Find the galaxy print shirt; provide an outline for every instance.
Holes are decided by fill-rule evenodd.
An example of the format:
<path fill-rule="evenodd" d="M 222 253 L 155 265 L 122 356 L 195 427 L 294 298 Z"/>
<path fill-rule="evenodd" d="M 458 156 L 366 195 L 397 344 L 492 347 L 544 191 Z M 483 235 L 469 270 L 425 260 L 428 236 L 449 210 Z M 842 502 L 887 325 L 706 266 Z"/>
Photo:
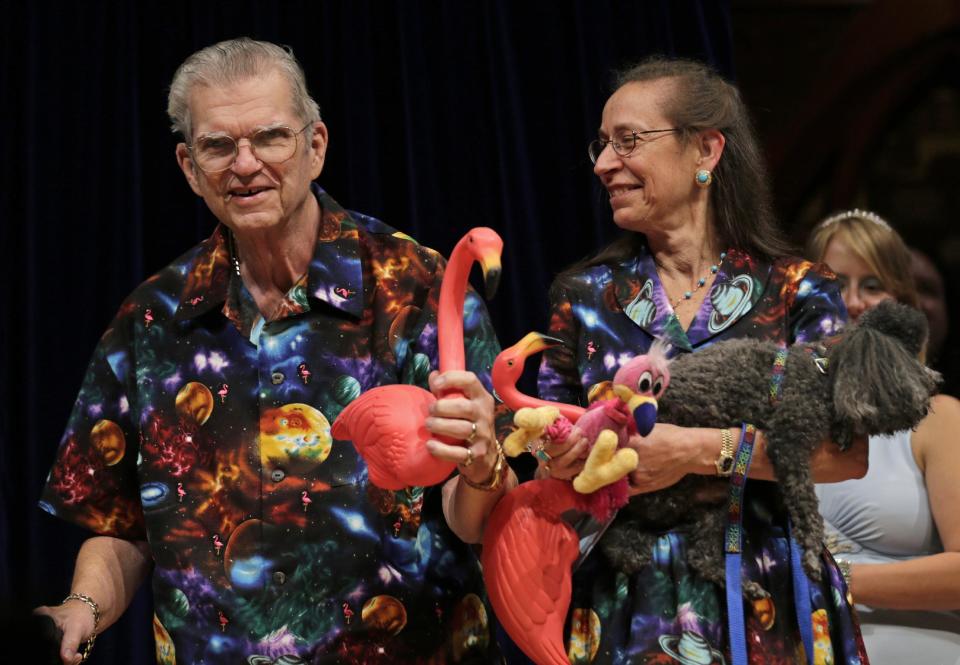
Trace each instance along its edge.
<path fill-rule="evenodd" d="M 721 264 L 713 284 L 688 329 L 682 329 L 659 279 L 653 258 L 647 251 L 616 267 L 596 266 L 557 280 L 552 287 L 550 333 L 565 343 L 546 352 L 540 369 L 539 392 L 544 399 L 586 405 L 592 389 L 596 395 L 601 384 L 611 379 L 618 368 L 635 356 L 645 353 L 657 338 L 671 343 L 671 356 L 695 350 L 724 339 L 747 337 L 787 344 L 817 339 L 839 332 L 847 316 L 837 283 L 827 269 L 790 256 L 770 263 L 754 259 L 742 251 L 730 250 Z"/>
<path fill-rule="evenodd" d="M 426 386 L 427 375 L 436 365 L 436 311 L 444 263 L 442 257 L 375 219 L 346 211 L 315 185 L 323 219 L 310 269 L 287 295 L 280 318 L 266 323 L 230 263 L 227 231 L 219 226 L 212 236 L 138 287 L 123 305 L 95 350 L 41 499 L 41 508 L 97 533 L 132 540 L 148 539 L 154 558 L 155 632 L 158 664 L 228 664 L 493 662 L 497 655 L 475 556 L 445 527 L 438 488 L 385 491 L 368 484 L 365 465 L 350 442 L 331 439 L 330 425 L 343 408 L 364 391 L 383 384 L 408 383 Z M 472 291 L 465 302 L 466 362 L 490 390 L 489 369 L 499 348 L 484 306 Z"/>

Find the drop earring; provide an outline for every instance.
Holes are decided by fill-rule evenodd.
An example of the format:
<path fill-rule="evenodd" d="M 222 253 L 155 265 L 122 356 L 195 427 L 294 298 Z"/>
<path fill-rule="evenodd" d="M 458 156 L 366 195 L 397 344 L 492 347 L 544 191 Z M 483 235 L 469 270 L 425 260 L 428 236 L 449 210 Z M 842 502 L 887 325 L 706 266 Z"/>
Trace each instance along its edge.
<path fill-rule="evenodd" d="M 705 188 L 709 186 L 712 182 L 713 178 L 711 171 L 705 169 L 701 169 L 696 172 L 695 177 L 695 181 L 698 186 Z"/>

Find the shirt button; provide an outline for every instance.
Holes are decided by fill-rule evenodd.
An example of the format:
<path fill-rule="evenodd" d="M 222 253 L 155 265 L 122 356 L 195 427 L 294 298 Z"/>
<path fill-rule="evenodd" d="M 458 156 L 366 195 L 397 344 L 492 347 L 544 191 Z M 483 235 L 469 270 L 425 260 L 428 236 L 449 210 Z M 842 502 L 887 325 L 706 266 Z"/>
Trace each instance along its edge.
<path fill-rule="evenodd" d="M 284 585 L 286 578 L 285 573 L 281 571 L 275 571 L 273 574 L 273 578 L 274 582 L 278 585 Z"/>
<path fill-rule="evenodd" d="M 275 468 L 271 473 L 271 480 L 278 483 L 282 481 L 285 477 L 285 472 L 279 468 Z"/>
<path fill-rule="evenodd" d="M 274 385 L 279 385 L 284 381 L 285 377 L 283 373 L 277 371 L 272 373 L 271 380 Z"/>

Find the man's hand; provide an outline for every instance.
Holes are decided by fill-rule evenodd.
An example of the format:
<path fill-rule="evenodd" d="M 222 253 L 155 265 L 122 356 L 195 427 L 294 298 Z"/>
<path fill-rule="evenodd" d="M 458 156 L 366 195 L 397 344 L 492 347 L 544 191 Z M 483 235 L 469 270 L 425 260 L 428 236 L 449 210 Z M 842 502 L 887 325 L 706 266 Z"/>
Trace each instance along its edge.
<path fill-rule="evenodd" d="M 82 646 L 93 632 L 95 624 L 92 609 L 81 601 L 71 600 L 61 605 L 55 606 L 43 606 L 33 609 L 34 614 L 49 616 L 62 634 L 60 641 L 59 652 L 60 659 L 64 665 L 76 665 L 82 661 Z"/>
<path fill-rule="evenodd" d="M 451 444 L 433 438 L 427 442 L 427 449 L 436 457 L 457 463 L 460 474 L 466 476 L 472 482 L 481 483 L 489 479 L 497 460 L 497 450 L 494 417 L 494 400 L 473 372 L 452 370 L 441 374 L 432 371 L 428 380 L 431 391 L 439 399 L 431 405 L 430 414 L 424 423 L 432 435 L 463 441 L 462 445 L 458 442 Z M 446 397 L 453 390 L 463 395 Z"/>

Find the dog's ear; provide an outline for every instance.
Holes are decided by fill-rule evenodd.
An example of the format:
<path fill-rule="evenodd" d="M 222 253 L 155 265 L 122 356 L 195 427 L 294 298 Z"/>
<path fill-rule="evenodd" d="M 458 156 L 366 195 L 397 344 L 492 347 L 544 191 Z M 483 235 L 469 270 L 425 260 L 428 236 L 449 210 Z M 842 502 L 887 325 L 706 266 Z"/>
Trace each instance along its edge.
<path fill-rule="evenodd" d="M 926 415 L 930 397 L 939 382 L 939 374 L 923 365 L 912 351 L 906 349 L 899 339 L 862 323 L 844 332 L 841 340 L 834 345 L 830 351 L 829 370 L 833 376 L 834 433 L 869 434 L 892 433 L 899 430 L 912 428 Z"/>
<path fill-rule="evenodd" d="M 925 315 L 919 310 L 891 299 L 887 299 L 868 310 L 860 317 L 857 326 L 865 328 L 871 328 L 894 338 L 899 341 L 905 350 L 913 356 L 919 356 L 922 347 L 928 337 L 928 323 Z"/>

